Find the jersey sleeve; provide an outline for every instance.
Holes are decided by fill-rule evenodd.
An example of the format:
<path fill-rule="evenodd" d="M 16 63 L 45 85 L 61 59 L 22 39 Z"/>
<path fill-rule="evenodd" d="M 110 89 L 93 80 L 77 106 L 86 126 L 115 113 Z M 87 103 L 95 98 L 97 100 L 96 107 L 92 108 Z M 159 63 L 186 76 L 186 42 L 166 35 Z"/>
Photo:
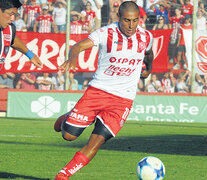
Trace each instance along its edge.
<path fill-rule="evenodd" d="M 148 51 L 152 48 L 153 42 L 153 38 L 152 34 L 148 31 L 146 31 L 147 35 L 147 39 L 148 45 L 146 49 L 146 51 Z"/>
<path fill-rule="evenodd" d="M 16 33 L 16 27 L 12 22 L 11 26 L 12 32 L 12 36 L 11 45 L 15 44 L 14 43 L 14 41 Z"/>
<path fill-rule="evenodd" d="M 93 41 L 93 42 L 95 46 L 99 46 L 99 44 L 103 41 L 101 40 L 105 38 L 103 38 L 106 30 L 107 29 L 103 27 L 101 28 L 96 30 L 89 35 L 88 38 Z"/>

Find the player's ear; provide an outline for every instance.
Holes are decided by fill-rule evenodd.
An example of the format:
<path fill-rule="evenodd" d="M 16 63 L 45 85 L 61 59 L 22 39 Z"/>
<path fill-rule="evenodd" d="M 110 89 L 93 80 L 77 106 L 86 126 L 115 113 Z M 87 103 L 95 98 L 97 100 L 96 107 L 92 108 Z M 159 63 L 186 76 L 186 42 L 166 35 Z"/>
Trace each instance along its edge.
<path fill-rule="evenodd" d="M 117 11 L 117 15 L 119 18 L 120 20 L 120 16 L 118 12 Z"/>
<path fill-rule="evenodd" d="M 118 11 L 117 15 L 119 19 L 119 22 L 121 20 L 121 16 Z"/>

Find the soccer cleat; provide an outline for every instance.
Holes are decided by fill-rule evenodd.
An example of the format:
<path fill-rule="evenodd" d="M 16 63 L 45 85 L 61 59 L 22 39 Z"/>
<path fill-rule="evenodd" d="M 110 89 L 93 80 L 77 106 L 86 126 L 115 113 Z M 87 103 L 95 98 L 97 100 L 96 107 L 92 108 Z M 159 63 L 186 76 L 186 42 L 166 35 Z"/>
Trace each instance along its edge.
<path fill-rule="evenodd" d="M 69 177 L 62 173 L 58 173 L 60 174 L 57 174 L 54 180 L 69 180 Z"/>
<path fill-rule="evenodd" d="M 54 125 L 54 129 L 56 132 L 60 132 L 61 130 L 61 126 L 62 122 L 66 119 L 66 115 L 65 114 L 61 116 L 56 120 L 56 121 Z"/>

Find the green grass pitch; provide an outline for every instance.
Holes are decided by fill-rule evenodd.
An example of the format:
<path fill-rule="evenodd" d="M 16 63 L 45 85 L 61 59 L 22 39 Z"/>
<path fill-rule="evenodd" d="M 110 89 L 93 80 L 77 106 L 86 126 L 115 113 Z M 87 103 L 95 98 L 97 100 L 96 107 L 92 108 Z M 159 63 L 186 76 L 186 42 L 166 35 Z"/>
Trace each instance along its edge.
<path fill-rule="evenodd" d="M 108 141 L 100 150 L 96 156 L 89 164 L 74 175 L 69 179 L 76 180 L 137 180 L 136 171 L 136 167 L 139 160 L 146 156 L 155 156 L 161 159 L 165 165 L 166 169 L 166 173 L 165 180 L 207 180 L 207 124 L 194 124 L 172 123 L 142 122 L 128 121 L 116 137 Z M 33 119 L 18 119 L 0 118 L 0 179 L 39 180 L 52 180 L 60 169 L 65 166 L 74 155 L 87 141 L 93 127 L 93 125 L 84 131 L 82 135 L 76 141 L 70 142 L 63 140 L 60 133 L 56 133 L 53 129 L 54 119 L 39 120 Z"/>

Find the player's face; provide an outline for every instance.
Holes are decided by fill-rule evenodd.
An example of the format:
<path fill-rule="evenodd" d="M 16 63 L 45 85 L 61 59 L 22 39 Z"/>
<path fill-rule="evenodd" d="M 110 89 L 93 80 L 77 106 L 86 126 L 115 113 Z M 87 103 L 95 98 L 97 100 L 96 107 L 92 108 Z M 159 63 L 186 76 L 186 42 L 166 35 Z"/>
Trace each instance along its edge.
<path fill-rule="evenodd" d="M 121 17 L 120 18 L 119 23 L 119 27 L 122 33 L 126 35 L 128 37 L 133 35 L 136 31 L 137 25 L 138 27 L 139 19 L 139 12 L 137 11 L 125 11 Z"/>
<path fill-rule="evenodd" d="M 0 27 L 4 29 L 5 28 L 15 20 L 15 15 L 17 12 L 17 8 L 9 8 L 11 9 L 7 9 L 3 12 L 1 8 L 0 11 Z"/>

